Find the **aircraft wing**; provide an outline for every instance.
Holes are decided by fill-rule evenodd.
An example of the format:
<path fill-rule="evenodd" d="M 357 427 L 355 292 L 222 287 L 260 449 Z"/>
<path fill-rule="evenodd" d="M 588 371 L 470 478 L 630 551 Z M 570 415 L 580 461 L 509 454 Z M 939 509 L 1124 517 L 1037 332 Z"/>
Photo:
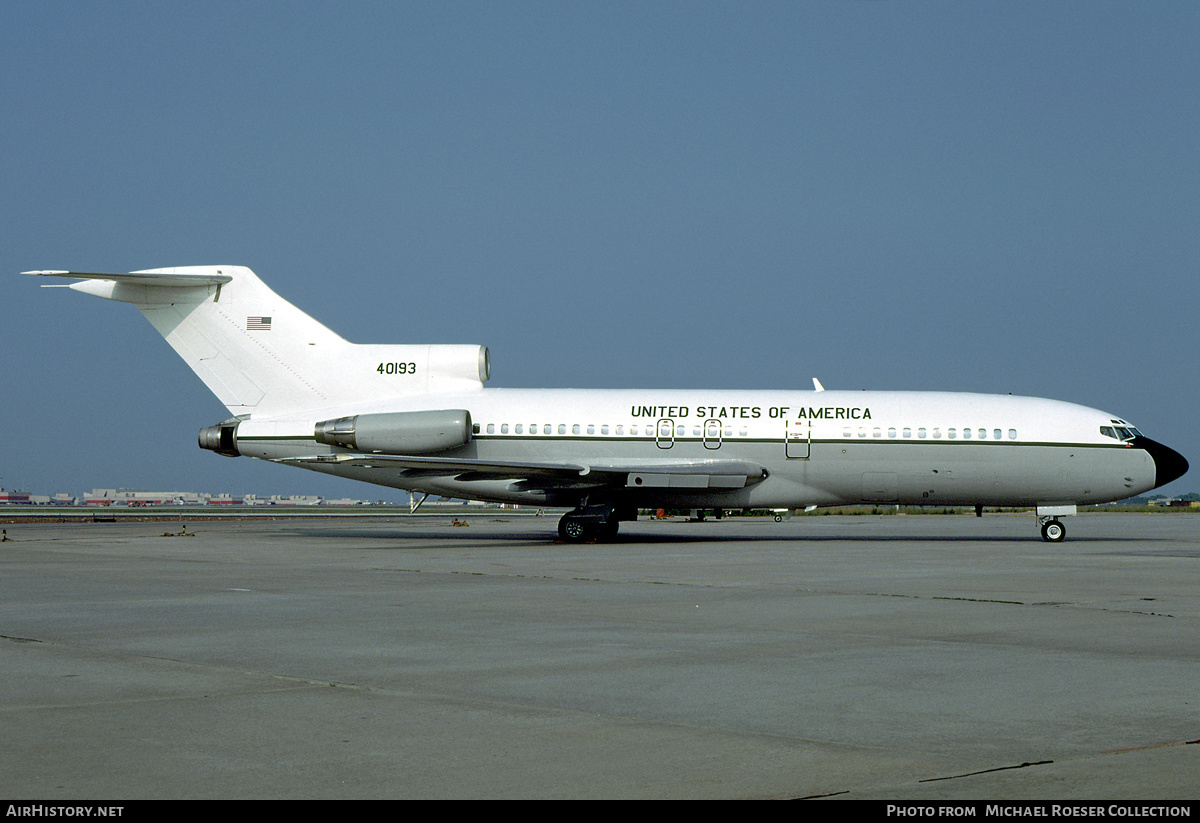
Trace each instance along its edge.
<path fill-rule="evenodd" d="M 587 486 L 634 489 L 671 489 L 677 491 L 701 491 L 738 489 L 760 482 L 768 474 L 763 467 L 752 462 L 733 460 L 674 460 L 646 462 L 589 463 L 497 461 L 413 456 L 349 454 L 326 454 L 278 459 L 274 462 L 296 465 L 330 464 L 356 468 L 402 471 L 409 476 L 452 476 L 461 481 L 513 479 L 521 482 L 528 488 L 546 488 Z"/>

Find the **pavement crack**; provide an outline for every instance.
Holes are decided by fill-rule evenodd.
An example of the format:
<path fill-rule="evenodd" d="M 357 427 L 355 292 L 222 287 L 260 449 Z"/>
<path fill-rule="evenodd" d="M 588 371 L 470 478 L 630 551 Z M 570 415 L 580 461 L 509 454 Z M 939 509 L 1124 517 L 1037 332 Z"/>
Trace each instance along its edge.
<path fill-rule="evenodd" d="M 1053 759 L 1041 761 L 1024 762 L 1020 764 L 1003 766 L 971 772 L 961 774 L 930 778 L 927 778 L 917 781 L 921 783 L 958 779 L 995 772 L 1020 769 L 1036 766 L 1048 765 L 1054 763 Z"/>

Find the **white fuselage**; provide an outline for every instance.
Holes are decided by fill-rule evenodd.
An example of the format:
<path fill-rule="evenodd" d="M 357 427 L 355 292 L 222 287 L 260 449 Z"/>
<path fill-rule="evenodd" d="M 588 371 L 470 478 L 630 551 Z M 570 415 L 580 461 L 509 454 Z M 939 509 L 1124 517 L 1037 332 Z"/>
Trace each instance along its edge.
<path fill-rule="evenodd" d="M 1108 413 L 1065 402 L 1026 397 L 928 392 L 601 390 L 482 389 L 463 393 L 402 398 L 241 422 L 237 436 L 240 454 L 272 460 L 346 450 L 314 441 L 314 423 L 332 415 L 452 408 L 468 409 L 474 426 L 471 442 L 443 456 L 488 461 L 576 461 L 592 466 L 654 464 L 668 458 L 695 460 L 734 459 L 756 463 L 768 470 L 766 479 L 739 489 L 677 492 L 668 487 L 635 489 L 640 505 L 763 508 L 874 502 L 925 505 L 1047 505 L 1100 503 L 1134 496 L 1155 486 L 1155 464 L 1149 453 L 1101 432 L 1117 421 Z M 450 496 L 506 502 L 561 502 L 562 494 L 529 487 L 513 478 L 481 480 L 328 464 L 307 467 L 383 485 Z"/>

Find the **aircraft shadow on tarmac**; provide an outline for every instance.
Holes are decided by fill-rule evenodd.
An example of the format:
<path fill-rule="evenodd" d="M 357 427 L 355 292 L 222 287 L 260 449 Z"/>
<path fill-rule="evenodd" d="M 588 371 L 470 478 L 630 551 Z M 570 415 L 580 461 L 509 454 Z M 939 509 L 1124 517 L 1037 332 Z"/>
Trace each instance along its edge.
<path fill-rule="evenodd" d="M 904 535 L 825 534 L 821 535 L 773 534 L 769 535 L 744 533 L 726 534 L 681 533 L 677 532 L 651 534 L 632 532 L 623 532 L 610 539 L 571 544 L 558 538 L 550 528 L 543 537 L 539 532 L 490 530 L 482 532 L 468 528 L 423 528 L 413 530 L 317 528 L 296 529 L 293 533 L 306 537 L 325 539 L 365 539 L 387 541 L 425 541 L 444 544 L 456 542 L 507 542 L 544 543 L 547 547 L 579 545 L 598 547 L 610 546 L 667 545 L 694 543 L 734 544 L 739 543 L 808 543 L 831 542 L 866 543 L 1028 543 L 1042 545 L 1037 536 L 981 534 L 971 535 L 908 534 Z M 1070 538 L 1073 543 L 1103 543 L 1114 538 L 1086 536 Z M 1139 538 L 1137 542 L 1157 542 L 1157 538 Z"/>

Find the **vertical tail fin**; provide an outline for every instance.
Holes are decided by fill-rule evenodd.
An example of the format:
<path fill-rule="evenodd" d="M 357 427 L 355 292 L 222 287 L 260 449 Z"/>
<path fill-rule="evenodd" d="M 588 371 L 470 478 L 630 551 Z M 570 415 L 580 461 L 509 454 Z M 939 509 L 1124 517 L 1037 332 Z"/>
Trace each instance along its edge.
<path fill-rule="evenodd" d="M 152 269 L 123 275 L 56 271 L 28 272 L 36 275 L 77 278 L 69 289 L 135 305 L 218 398 L 235 416 L 280 414 L 380 398 L 441 390 L 478 388 L 486 378 L 486 348 L 465 346 L 363 346 L 350 343 L 272 291 L 250 269 L 233 265 Z"/>

